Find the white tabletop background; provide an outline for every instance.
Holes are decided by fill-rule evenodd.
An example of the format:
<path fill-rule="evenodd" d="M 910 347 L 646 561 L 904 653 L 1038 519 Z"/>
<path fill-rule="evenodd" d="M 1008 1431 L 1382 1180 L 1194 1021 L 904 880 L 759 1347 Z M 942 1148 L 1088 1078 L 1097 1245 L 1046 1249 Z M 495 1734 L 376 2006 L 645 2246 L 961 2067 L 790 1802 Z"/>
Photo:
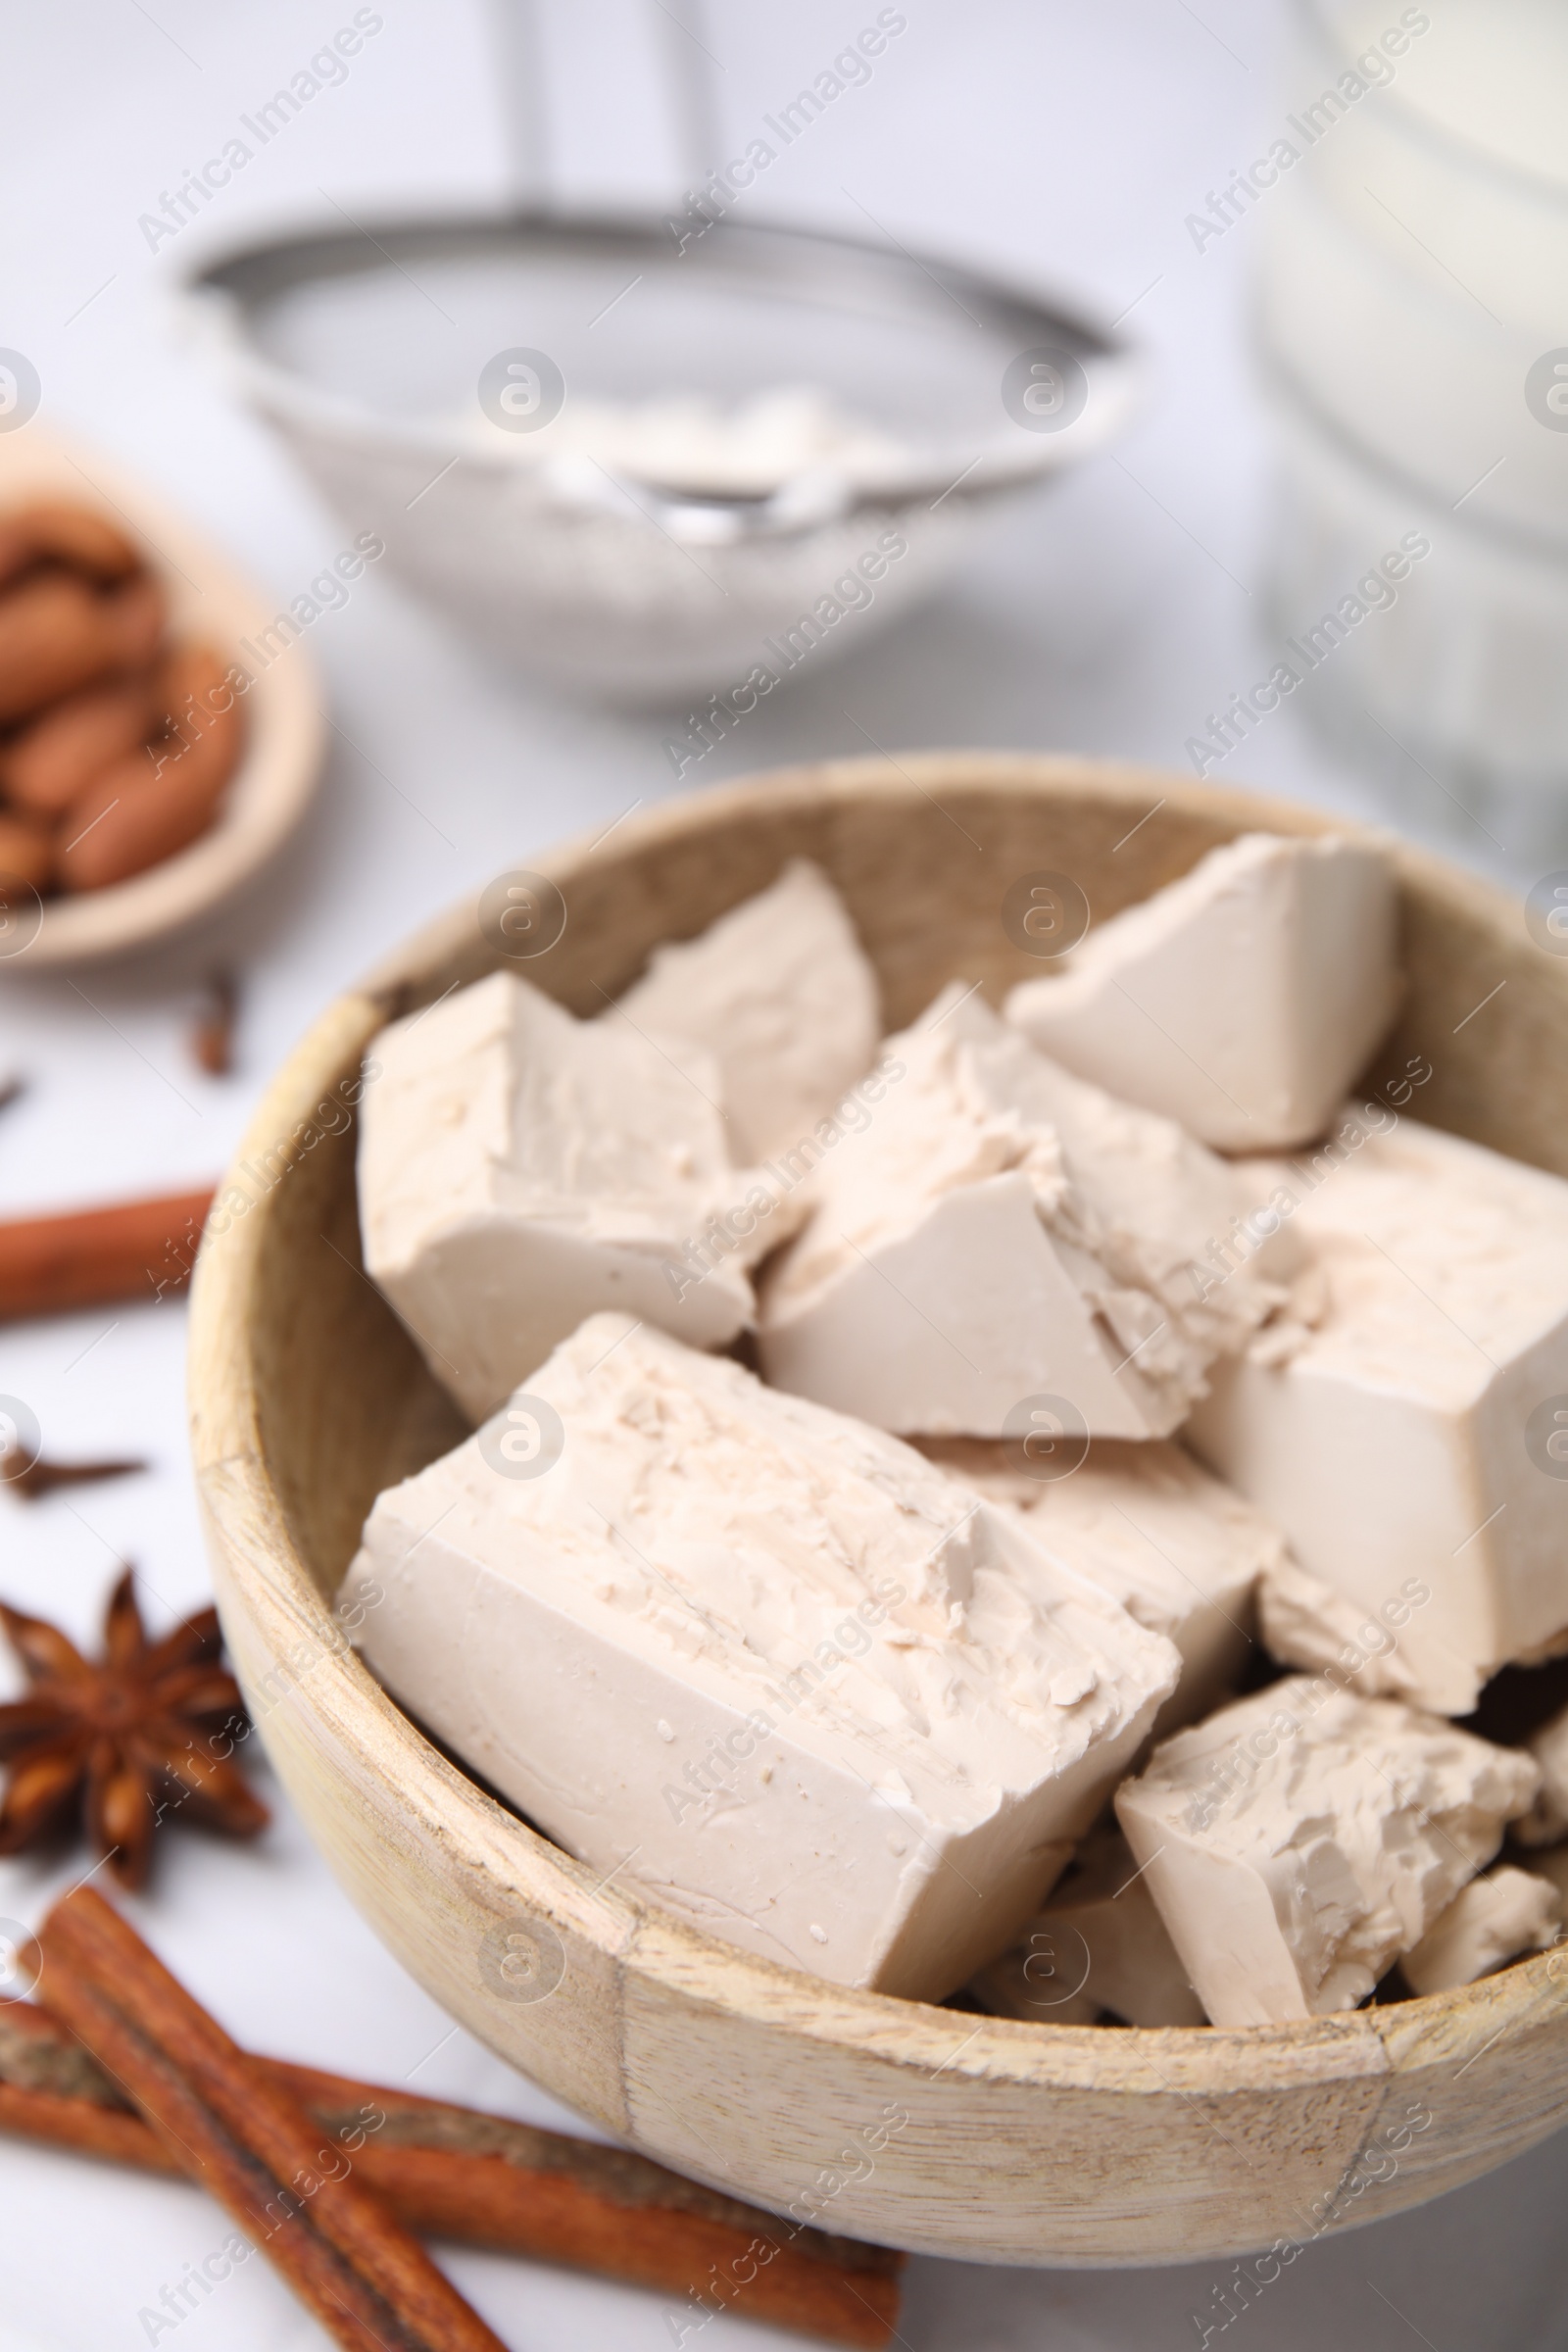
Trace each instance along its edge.
<path fill-rule="evenodd" d="M 1116 0 L 1097 10 L 1047 0 L 906 0 L 907 33 L 767 174 L 768 212 L 868 234 L 862 205 L 901 239 L 1073 294 L 1138 334 L 1156 365 L 1154 399 L 1127 442 L 1000 526 L 941 596 L 893 634 L 771 697 L 702 779 L 865 746 L 977 745 L 1112 753 L 1182 766 L 1184 740 L 1235 687 L 1266 670 L 1258 590 L 1270 527 L 1268 425 L 1248 359 L 1249 226 L 1196 253 L 1182 219 L 1246 157 L 1275 91 L 1273 0 Z M 6 236 L 0 340 L 30 355 L 44 382 L 41 419 L 89 437 L 176 499 L 281 605 L 338 549 L 341 531 L 181 339 L 172 295 L 200 234 L 220 244 L 275 221 L 498 199 L 505 179 L 487 20 L 471 0 L 380 0 L 384 30 L 181 236 L 150 254 L 136 220 L 353 16 L 347 0 L 273 0 L 266 10 L 165 0 L 60 0 L 7 16 L 0 132 Z M 311 632 L 337 730 L 318 807 L 273 876 L 209 935 L 127 969 L 50 979 L 8 967 L 0 984 L 0 1068 L 26 1075 L 27 1095 L 0 1116 L 0 1212 L 199 1183 L 219 1173 L 269 1072 L 334 991 L 419 921 L 546 843 L 673 790 L 659 720 L 573 710 L 489 669 L 375 573 Z M 240 2038 L 255 2047 L 572 2129 L 576 2121 L 453 2028 L 359 1922 L 266 1775 L 277 1826 L 251 1849 L 174 1832 L 134 1917 L 161 1951 Z M 158 1623 L 208 1593 L 182 1426 L 183 1306 L 166 1302 L 0 1330 L 0 1390 L 29 1401 L 55 1453 L 145 1452 L 152 1475 L 0 1508 L 0 1592 L 90 1636 L 120 1558 L 134 1559 Z M 1568 2345 L 1567 2142 L 1562 2137 L 1422 2212 L 1311 2248 L 1222 2339 L 1265 2352 L 1338 2344 L 1384 2352 Z M 150 2340 L 139 2312 L 228 2232 L 197 2191 L 0 2141 L 0 2352 L 125 2352 Z M 1225 2264 L 1106 2274 L 989 2269 L 917 2259 L 900 2341 L 965 2352 L 1154 2352 L 1194 2345 Z M 559 197 L 660 202 L 675 172 L 652 88 L 651 14 L 628 0 L 548 0 Z M 636 2352 L 675 2342 L 662 2299 L 506 2260 L 455 2252 L 442 2259 L 509 2344 Z M 746 130 L 875 18 L 868 0 L 714 1 L 707 23 L 726 126 Z M 278 2352 L 326 2340 L 258 2262 L 179 2325 L 177 2352 Z M 1220 773 L 1364 814 L 1389 810 L 1321 751 L 1287 704 Z M 245 975 L 236 1071 L 219 1082 L 196 1073 L 185 1044 L 195 979 L 220 953 Z M 0 1864 L 0 1917 L 36 1920 L 67 1873 L 25 1861 Z M 1466 856 L 1497 857 L 1480 831 L 1412 804 L 1398 820 Z M 703 2352 L 798 2340 L 716 2319 Z"/>

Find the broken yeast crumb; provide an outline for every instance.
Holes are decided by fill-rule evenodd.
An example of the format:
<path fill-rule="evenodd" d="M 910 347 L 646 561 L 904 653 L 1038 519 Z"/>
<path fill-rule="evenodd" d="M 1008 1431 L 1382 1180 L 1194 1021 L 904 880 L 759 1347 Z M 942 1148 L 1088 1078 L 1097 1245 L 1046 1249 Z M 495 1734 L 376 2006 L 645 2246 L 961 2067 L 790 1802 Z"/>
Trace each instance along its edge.
<path fill-rule="evenodd" d="M 1398 1003 L 1396 892 L 1391 868 L 1377 850 L 1331 836 L 1300 840 L 1250 833 L 1209 854 L 1186 876 L 1094 929 L 1058 974 L 1020 982 L 1006 1000 L 1006 1015 L 1046 1054 L 1114 1094 L 1178 1120 L 1192 1134 L 1219 1150 L 1255 1152 L 1301 1144 L 1323 1132 L 1339 1101 L 1389 1027 Z"/>
<path fill-rule="evenodd" d="M 1072 1972 L 1062 1975 L 1058 1955 L 1065 1949 L 1082 1961 L 1075 1942 L 1060 1939 L 1042 1926 L 1039 1943 L 1029 1937 L 977 1972 L 963 1989 L 985 2014 L 1029 2023 L 1078 2027 L 1096 2025 L 1103 2018 L 1103 2008 L 1085 1984 L 1074 1986 Z"/>
<path fill-rule="evenodd" d="M 760 1361 L 770 1382 L 905 1434 L 1005 1436 L 1013 1408 L 1042 1395 L 1065 1398 L 1089 1435 L 1145 1439 L 1169 1434 L 1190 1410 L 1217 1354 L 1242 1348 L 1284 1297 L 1250 1265 L 1222 1284 L 1200 1275 L 1200 1261 L 1250 1212 L 1254 1196 L 1231 1169 L 1169 1121 L 1128 1106 L 1060 1070 L 956 983 L 914 1027 L 886 1042 L 882 1065 L 899 1074 L 863 1131 L 846 1138 L 814 1173 L 816 1211 L 765 1281 L 759 1322 Z"/>
<path fill-rule="evenodd" d="M 1124 1837 L 1111 1826 L 1094 1830 L 1018 1946 L 979 1974 L 969 1988 L 993 2014 L 1057 2024 L 1095 2022 L 1085 2011 L 1108 2011 L 1128 2025 L 1150 2028 L 1197 2027 L 1207 2020 Z"/>
<path fill-rule="evenodd" d="M 1554 1941 L 1562 1914 L 1562 1898 L 1557 1887 L 1544 1878 L 1510 1865 L 1472 1879 L 1401 1961 L 1401 1972 L 1414 1993 L 1423 1994 L 1470 1983 L 1525 1953 L 1547 1948 Z"/>
<path fill-rule="evenodd" d="M 1413 1611 L 1431 1598 L 1431 1588 L 1422 1579 L 1407 1579 L 1391 1620 L 1383 1615 L 1369 1616 L 1347 1595 L 1301 1567 L 1283 1546 L 1260 1576 L 1257 1592 L 1259 1628 L 1264 1645 L 1279 1663 L 1314 1670 L 1335 1666 L 1343 1683 L 1367 1696 L 1388 1696 L 1423 1703 L 1418 1673 L 1402 1651 L 1395 1626 L 1404 1627 Z"/>
<path fill-rule="evenodd" d="M 1153 1730 L 1159 1736 L 1206 1713 L 1231 1694 L 1251 1647 L 1254 1585 L 1286 1556 L 1283 1540 L 1268 1523 L 1173 1443 L 1096 1440 L 1077 1468 L 1061 1477 L 1036 1477 L 1015 1465 L 1027 1448 L 991 1440 L 925 1440 L 921 1450 L 998 1505 L 1025 1514 L 1031 1533 L 1052 1553 L 1096 1582 L 1144 1625 L 1171 1639 L 1183 1658 L 1181 1683 L 1161 1710 Z"/>
<path fill-rule="evenodd" d="M 1568 1624 L 1568 1483 L 1545 1472 L 1531 1451 L 1531 1416 L 1568 1388 L 1568 1182 L 1391 1112 L 1381 1134 L 1347 1116 L 1334 1143 L 1254 1173 L 1323 1274 L 1326 1299 L 1314 1328 L 1299 1327 L 1286 1361 L 1270 1363 L 1251 1355 L 1217 1365 L 1186 1437 L 1206 1462 L 1281 1528 L 1301 1566 L 1348 1596 L 1360 1618 L 1382 1619 L 1396 1636 L 1400 1664 L 1428 1706 L 1467 1714 L 1485 1681 L 1503 1664 L 1551 1648 Z"/>
<path fill-rule="evenodd" d="M 703 1347 L 727 1344 L 752 1320 L 754 1298 L 744 1264 L 787 1229 L 788 1208 L 761 1180 L 730 1166 L 712 1059 L 696 1047 L 657 1046 L 628 1027 L 577 1020 L 519 977 L 500 972 L 382 1030 L 371 1049 L 381 1073 L 363 1093 L 358 1191 L 366 1266 L 422 1348 L 432 1372 L 475 1420 L 494 1409 L 592 1311 L 621 1307 Z M 741 1235 L 699 1282 L 686 1261 L 722 1215 Z"/>
<path fill-rule="evenodd" d="M 1568 1706 L 1536 1731 L 1526 1744 L 1541 1769 L 1541 1789 L 1529 1813 L 1515 1827 L 1513 1835 L 1520 1843 L 1531 1846 L 1553 1845 L 1568 1838 Z"/>
<path fill-rule="evenodd" d="M 729 910 L 696 939 L 656 948 L 647 971 L 603 1019 L 625 1018 L 642 1030 L 685 1036 L 711 1053 L 718 1066 L 733 1156 L 741 1163 L 761 1161 L 802 1144 L 871 1065 L 881 1033 L 877 978 L 837 892 L 814 862 L 796 858 L 769 888 Z"/>
<path fill-rule="evenodd" d="M 1333 1687 L 1326 1677 L 1297 1677 L 1242 1699 L 1159 1745 L 1143 1774 L 1117 1791 L 1116 1815 L 1209 2019 L 1218 2026 L 1263 2024 L 1352 2009 L 1371 1990 L 1396 1957 L 1414 1948 L 1477 1869 L 1496 1854 L 1506 1823 L 1528 1808 L 1540 1780 L 1535 1761 L 1391 1700 L 1363 1698 Z"/>
<path fill-rule="evenodd" d="M 1064 1997 L 1054 1990 L 1054 1979 L 1046 1975 L 1046 1947 L 1021 1946 L 1014 1952 L 1005 1952 L 970 1977 L 963 1989 L 987 2018 L 1018 2018 L 1019 2025 L 1098 2025 L 1105 2014 L 1087 1986 Z M 1034 1961 L 1034 1974 L 1027 1976 L 1024 1967 Z"/>
<path fill-rule="evenodd" d="M 622 1316 L 594 1316 L 533 1375 L 519 1409 L 560 1418 L 559 1455 L 535 1476 L 506 1467 L 507 1415 L 375 1502 L 346 1592 L 380 1590 L 359 1639 L 395 1695 L 544 1830 L 589 1865 L 714 1936 L 837 1983 L 941 1998 L 1017 1936 L 1135 1753 L 1180 1668 L 1176 1652 L 1090 1584 L 1036 1552 L 1027 1531 L 887 1435 L 763 1386 L 733 1361 L 700 1354 Z"/>
<path fill-rule="evenodd" d="M 1530 1850 L 1528 1864 L 1529 1873 L 1544 1879 L 1554 1887 L 1568 1913 L 1568 1845 L 1560 1842 L 1544 1850 Z M 1510 1835 L 1517 1839 L 1520 1834 L 1520 1824 L 1514 1823 Z"/>

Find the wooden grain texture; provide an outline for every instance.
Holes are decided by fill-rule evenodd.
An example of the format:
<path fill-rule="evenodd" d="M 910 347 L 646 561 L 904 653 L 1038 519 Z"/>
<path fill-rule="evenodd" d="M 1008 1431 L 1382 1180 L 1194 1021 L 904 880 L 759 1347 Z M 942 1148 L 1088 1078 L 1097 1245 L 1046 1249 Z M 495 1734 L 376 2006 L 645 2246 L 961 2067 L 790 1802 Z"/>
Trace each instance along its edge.
<path fill-rule="evenodd" d="M 1080 2265 L 1191 2261 L 1344 2228 L 1438 2194 L 1543 2138 L 1568 2116 L 1568 1958 L 1543 1954 L 1476 1986 L 1401 2005 L 1269 2030 L 1147 2032 L 1010 2023 L 842 1990 L 752 1958 L 639 1906 L 541 1838 L 442 1755 L 377 1688 L 336 1633 L 328 1608 L 376 1489 L 451 1444 L 456 1425 L 358 1260 L 351 1130 L 289 1146 L 314 1109 L 352 1077 L 379 1024 L 495 967 L 471 901 L 425 930 L 324 1014 L 273 1084 L 239 1157 L 282 1171 L 206 1241 L 195 1280 L 191 1381 L 193 1445 L 225 1630 L 275 1766 L 352 1898 L 430 1993 L 494 2050 L 601 2124 L 714 2186 L 846 2233 L 978 2259 Z M 801 853 L 818 858 L 842 889 L 881 974 L 889 1024 L 908 1020 L 950 976 L 981 981 L 992 1000 L 1037 965 L 1007 939 L 999 912 L 1008 883 L 1038 869 L 1070 874 L 1100 919 L 1189 869 L 1209 848 L 1250 828 L 1307 835 L 1332 829 L 1314 812 L 1148 770 L 1074 760 L 956 753 L 839 762 L 751 780 L 629 818 L 597 851 L 582 843 L 528 861 L 562 888 L 568 919 L 558 945 L 517 969 L 581 1014 L 595 1011 L 636 975 L 659 940 L 692 935 Z M 1423 1116 L 1567 1174 L 1568 965 L 1536 950 L 1502 893 L 1391 842 L 1400 881 L 1411 994 L 1372 1075 L 1419 1051 L 1433 1061 Z M 493 1957 L 508 1933 L 560 1959 L 560 1983 L 541 1999 L 511 1999 Z"/>

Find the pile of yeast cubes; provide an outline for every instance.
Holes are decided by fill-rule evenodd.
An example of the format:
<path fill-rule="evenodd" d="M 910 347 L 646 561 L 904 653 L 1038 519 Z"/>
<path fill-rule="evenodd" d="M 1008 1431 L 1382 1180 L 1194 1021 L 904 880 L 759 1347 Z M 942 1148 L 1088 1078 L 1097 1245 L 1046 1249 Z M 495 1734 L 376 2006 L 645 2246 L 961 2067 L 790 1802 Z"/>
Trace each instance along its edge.
<path fill-rule="evenodd" d="M 1048 2022 L 1243 2026 L 1351 2009 L 1384 1980 L 1416 1992 L 1456 1984 L 1555 1938 L 1568 1838 L 1568 1725 L 1503 1746 L 1458 1727 L 1493 1675 L 1568 1650 L 1568 1486 L 1530 1432 L 1568 1382 L 1568 1183 L 1419 1122 L 1424 1057 L 1376 1058 L 1400 1002 L 1395 884 L 1375 847 L 1257 834 L 1224 846 L 993 1008 L 957 982 L 900 1034 L 883 1035 L 876 977 L 827 878 L 801 860 L 696 939 L 662 947 L 618 1004 L 583 1021 L 506 969 L 382 1031 L 368 1071 L 358 1175 L 366 1265 L 476 1433 L 374 1502 L 349 1582 L 366 1657 L 394 1694 L 532 1821 L 594 1871 L 712 1936 L 833 1983 Z M 1534 1868 L 1497 1860 L 1507 1829 Z"/>

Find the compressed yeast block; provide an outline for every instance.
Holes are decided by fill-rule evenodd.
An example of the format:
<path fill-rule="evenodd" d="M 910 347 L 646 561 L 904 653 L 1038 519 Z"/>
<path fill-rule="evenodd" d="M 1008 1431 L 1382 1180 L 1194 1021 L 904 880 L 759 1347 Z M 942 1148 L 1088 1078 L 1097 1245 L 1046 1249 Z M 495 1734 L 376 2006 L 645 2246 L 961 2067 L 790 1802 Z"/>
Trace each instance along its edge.
<path fill-rule="evenodd" d="M 1335 1666 L 1346 1685 L 1368 1696 L 1391 1696 L 1421 1704 L 1423 1696 L 1418 1670 L 1401 1651 L 1397 1633 L 1432 1595 L 1425 1580 L 1411 1578 L 1395 1600 L 1386 1600 L 1377 1615 L 1369 1616 L 1345 1594 L 1305 1569 L 1283 1547 L 1260 1574 L 1257 1591 L 1259 1632 L 1264 1647 L 1278 1663 L 1314 1670 Z"/>
<path fill-rule="evenodd" d="M 732 1153 L 740 1163 L 760 1162 L 808 1141 L 870 1066 L 881 1031 L 878 981 L 840 897 L 818 865 L 795 858 L 769 888 L 727 911 L 696 939 L 657 947 L 646 971 L 603 1019 L 624 1018 L 642 1031 L 686 1037 L 711 1054 L 719 1071 Z"/>
<path fill-rule="evenodd" d="M 1568 1427 L 1568 1182 L 1392 1112 L 1382 1103 L 1346 1113 L 1327 1145 L 1255 1173 L 1321 1281 L 1316 1318 L 1276 1352 L 1266 1332 L 1248 1353 L 1216 1365 L 1184 1438 L 1206 1462 L 1281 1529 L 1301 1568 L 1346 1596 L 1360 1623 L 1381 1620 L 1396 1638 L 1399 1671 L 1419 1702 L 1454 1716 L 1471 1712 L 1482 1685 L 1504 1664 L 1547 1655 L 1568 1629 L 1568 1478 L 1551 1451 L 1558 1409 Z"/>
<path fill-rule="evenodd" d="M 1532 1734 L 1526 1744 L 1541 1770 L 1541 1787 L 1529 1813 L 1514 1825 L 1513 1837 L 1519 1843 L 1533 1847 L 1556 1845 L 1568 1838 L 1568 1707 L 1564 1707 Z"/>
<path fill-rule="evenodd" d="M 1006 1014 L 1038 1048 L 1082 1077 L 1170 1118 L 1215 1149 L 1246 1153 L 1292 1148 L 1322 1134 L 1339 1102 L 1386 1032 L 1400 1001 L 1396 889 L 1390 864 L 1376 848 L 1330 836 L 1302 840 L 1250 833 L 1206 855 L 1188 875 L 1094 929 L 1054 974 L 1021 982 L 1006 999 Z"/>
<path fill-rule="evenodd" d="M 1155 2029 L 1201 2026 L 1208 2021 L 1125 1838 L 1113 1827 L 1102 1826 L 1090 1835 L 1018 1945 L 977 1975 L 968 1988 L 989 2013 L 1047 2024 L 1090 2024 L 1107 2012 L 1126 2025 Z"/>
<path fill-rule="evenodd" d="M 1255 1197 L 1231 1169 L 1169 1121 L 1134 1108 L 1066 1074 L 956 983 L 914 1027 L 887 1041 L 880 1062 L 887 1090 L 862 1131 L 845 1137 L 812 1172 L 814 1213 L 767 1273 L 758 1320 L 760 1358 L 770 1382 L 903 1434 L 1004 1437 L 1035 1399 L 1064 1399 L 1067 1423 L 1094 1437 L 1152 1438 L 1170 1434 L 1192 1408 L 1218 1354 L 1244 1347 L 1284 1297 L 1265 1272 L 1266 1248 L 1223 1285 L 1200 1274 L 1205 1254 L 1248 1217 Z"/>
<path fill-rule="evenodd" d="M 730 1164 L 713 1060 L 698 1047 L 652 1041 L 627 1025 L 577 1020 L 522 978 L 501 971 L 383 1029 L 372 1043 L 362 1096 L 358 1192 L 366 1266 L 423 1349 L 431 1370 L 474 1420 L 494 1410 L 589 1313 L 622 1307 L 698 1346 L 724 1346 L 751 1322 L 755 1302 L 745 1265 L 771 1245 L 790 1213 L 773 1189 Z"/>
<path fill-rule="evenodd" d="M 1182 1657 L 1182 1678 L 1153 1727 L 1159 1735 L 1205 1714 L 1234 1692 L 1252 1647 L 1255 1585 L 1285 1557 L 1284 1542 L 1270 1525 L 1171 1441 L 1095 1440 L 1081 1449 L 1022 1441 L 926 1440 L 920 1449 L 999 1506 L 1021 1513 L 1039 1544 L 1070 1567 L 1091 1578 L 1143 1624 L 1172 1641 Z"/>
<path fill-rule="evenodd" d="M 1439 1916 L 1418 1944 L 1401 1958 L 1401 1972 L 1414 1993 L 1424 1994 L 1470 1983 L 1526 1953 L 1547 1948 L 1555 1940 L 1562 1917 L 1562 1893 L 1547 1878 L 1506 1864 L 1471 1880 Z"/>
<path fill-rule="evenodd" d="M 1529 1808 L 1540 1779 L 1534 1760 L 1392 1700 L 1363 1698 L 1324 1677 L 1291 1677 L 1225 1708 L 1158 1745 L 1143 1774 L 1117 1790 L 1116 1816 L 1194 1985 L 1215 2026 L 1265 2024 L 1353 2009 L 1400 1954 L 1412 1950 L 1475 1872 L 1497 1853 L 1506 1824 Z"/>
<path fill-rule="evenodd" d="M 624 1317 L 597 1316 L 560 1348 L 505 1411 L 451 1453 L 377 1498 L 348 1581 L 364 1653 L 397 1697 L 543 1830 L 615 1884 L 750 1951 L 842 1984 L 941 1998 L 1017 1936 L 1137 1750 L 1180 1669 L 1176 1651 L 1094 1587 L 1037 1554 L 1025 1530 L 892 1438 L 763 1385 L 733 1361 L 701 1354 Z"/>

